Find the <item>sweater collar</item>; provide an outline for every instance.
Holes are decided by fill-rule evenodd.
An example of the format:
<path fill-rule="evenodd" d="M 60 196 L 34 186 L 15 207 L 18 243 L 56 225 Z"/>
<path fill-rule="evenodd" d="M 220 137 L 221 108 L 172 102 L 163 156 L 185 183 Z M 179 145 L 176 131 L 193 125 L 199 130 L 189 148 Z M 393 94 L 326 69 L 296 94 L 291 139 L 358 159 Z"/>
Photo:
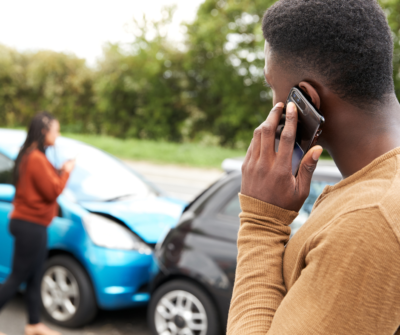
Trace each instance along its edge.
<path fill-rule="evenodd" d="M 387 160 L 395 156 L 400 154 L 400 147 L 398 147 L 388 152 L 372 161 L 372 162 L 360 170 L 348 177 L 344 179 L 338 183 L 333 186 L 326 186 L 323 193 L 328 193 L 334 191 L 350 184 L 358 180 L 359 179 L 378 165 Z"/>

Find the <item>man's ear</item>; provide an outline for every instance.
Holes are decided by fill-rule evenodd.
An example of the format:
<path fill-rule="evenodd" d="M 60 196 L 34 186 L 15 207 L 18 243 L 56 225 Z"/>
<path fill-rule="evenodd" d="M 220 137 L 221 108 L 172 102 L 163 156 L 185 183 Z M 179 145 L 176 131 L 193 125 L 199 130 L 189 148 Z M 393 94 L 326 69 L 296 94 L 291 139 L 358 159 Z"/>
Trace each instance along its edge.
<path fill-rule="evenodd" d="M 319 95 L 313 86 L 307 82 L 304 82 L 304 81 L 299 84 L 299 87 L 307 93 L 311 98 L 314 105 L 319 109 L 320 109 L 321 101 Z"/>

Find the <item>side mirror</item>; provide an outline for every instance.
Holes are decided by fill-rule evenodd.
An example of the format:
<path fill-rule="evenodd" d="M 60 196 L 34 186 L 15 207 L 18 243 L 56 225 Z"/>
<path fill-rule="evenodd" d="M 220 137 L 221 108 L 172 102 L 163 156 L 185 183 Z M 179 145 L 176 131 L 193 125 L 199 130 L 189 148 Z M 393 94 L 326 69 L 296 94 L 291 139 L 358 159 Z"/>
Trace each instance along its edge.
<path fill-rule="evenodd" d="M 13 185 L 7 184 L 0 184 L 0 201 L 7 202 L 12 202 L 14 198 L 15 194 L 15 188 Z"/>

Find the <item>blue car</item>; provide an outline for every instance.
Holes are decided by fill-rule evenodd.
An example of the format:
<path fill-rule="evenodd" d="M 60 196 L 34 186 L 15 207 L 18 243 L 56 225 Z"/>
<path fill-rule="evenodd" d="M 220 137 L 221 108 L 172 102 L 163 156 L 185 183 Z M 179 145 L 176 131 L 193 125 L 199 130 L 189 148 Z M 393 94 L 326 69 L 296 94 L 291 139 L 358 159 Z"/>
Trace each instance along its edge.
<path fill-rule="evenodd" d="M 46 155 L 55 167 L 59 168 L 66 159 L 76 158 L 76 166 L 63 193 L 58 197 L 59 213 L 48 229 L 48 244 L 49 254 L 41 285 L 41 296 L 45 314 L 54 323 L 68 327 L 77 327 L 88 323 L 96 314 L 98 308 L 111 310 L 147 304 L 149 297 L 147 289 L 152 262 L 153 248 L 169 229 L 175 226 L 186 204 L 179 200 L 168 198 L 121 161 L 97 149 L 77 141 L 60 137 L 55 146 L 47 149 Z M 4 282 L 11 271 L 13 248 L 13 238 L 8 229 L 9 218 L 13 208 L 12 203 L 15 191 L 12 185 L 12 171 L 15 159 L 27 134 L 22 131 L 0 129 L 0 283 Z"/>

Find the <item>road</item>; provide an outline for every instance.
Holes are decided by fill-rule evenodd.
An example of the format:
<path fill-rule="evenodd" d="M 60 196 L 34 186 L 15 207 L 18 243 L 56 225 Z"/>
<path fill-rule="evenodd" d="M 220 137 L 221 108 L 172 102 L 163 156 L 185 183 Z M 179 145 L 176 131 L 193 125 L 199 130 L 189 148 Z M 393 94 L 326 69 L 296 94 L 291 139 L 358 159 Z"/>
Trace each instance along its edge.
<path fill-rule="evenodd" d="M 219 169 L 211 170 L 158 165 L 141 162 L 126 161 L 129 165 L 166 193 L 174 197 L 187 201 L 192 200 L 195 196 L 220 177 L 222 173 Z M 48 325 L 66 335 L 129 335 L 133 334 L 138 335 L 150 335 L 146 322 L 146 308 L 134 308 L 132 309 L 117 311 L 100 311 L 95 320 L 89 325 L 81 329 L 74 330 L 58 328 L 48 323 Z M 0 314 L 0 331 L 8 335 L 23 335 L 26 318 L 24 299 L 23 295 L 19 294 L 8 304 Z"/>
<path fill-rule="evenodd" d="M 133 162 L 125 161 L 138 172 L 146 177 L 146 178 L 168 194 L 174 197 L 182 199 L 186 201 L 191 201 L 194 197 L 219 178 L 221 177 L 223 171 L 215 169 L 204 169 L 196 168 L 180 167 L 169 165 L 158 165 L 141 162 Z"/>

